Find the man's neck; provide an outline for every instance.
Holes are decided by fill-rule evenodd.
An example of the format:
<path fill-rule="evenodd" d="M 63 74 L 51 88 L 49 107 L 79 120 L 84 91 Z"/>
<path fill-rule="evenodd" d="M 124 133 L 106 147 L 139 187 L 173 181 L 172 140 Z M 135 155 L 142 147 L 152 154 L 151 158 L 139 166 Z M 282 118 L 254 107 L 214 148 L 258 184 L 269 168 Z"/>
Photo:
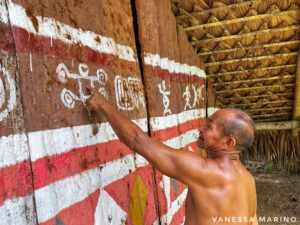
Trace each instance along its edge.
<path fill-rule="evenodd" d="M 214 150 L 216 151 L 211 150 L 207 150 L 207 157 L 211 159 L 226 159 L 235 160 L 239 160 L 240 151 L 238 150 Z"/>

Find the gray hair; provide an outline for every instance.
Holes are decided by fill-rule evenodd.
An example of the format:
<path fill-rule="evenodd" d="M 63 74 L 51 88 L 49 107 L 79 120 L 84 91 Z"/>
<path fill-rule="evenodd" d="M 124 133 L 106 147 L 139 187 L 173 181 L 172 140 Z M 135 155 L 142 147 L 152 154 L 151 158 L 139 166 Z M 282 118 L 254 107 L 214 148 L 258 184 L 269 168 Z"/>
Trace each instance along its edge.
<path fill-rule="evenodd" d="M 223 134 L 226 136 L 231 136 L 235 138 L 237 143 L 236 145 L 237 149 L 242 151 L 249 150 L 253 144 L 254 140 L 255 124 L 251 117 L 248 114 L 241 110 L 237 109 L 229 108 L 224 109 L 228 110 L 233 113 L 233 116 L 225 119 L 226 121 L 221 122 L 223 127 Z"/>

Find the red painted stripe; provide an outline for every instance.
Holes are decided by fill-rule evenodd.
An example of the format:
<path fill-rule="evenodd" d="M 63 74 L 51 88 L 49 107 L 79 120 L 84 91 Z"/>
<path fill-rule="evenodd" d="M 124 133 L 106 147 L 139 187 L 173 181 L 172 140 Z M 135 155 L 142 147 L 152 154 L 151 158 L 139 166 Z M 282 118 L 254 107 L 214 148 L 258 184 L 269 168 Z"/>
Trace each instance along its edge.
<path fill-rule="evenodd" d="M 30 167 L 30 163 L 27 161 L 8 167 L 5 167 L 0 169 L 0 205 L 1 207 L 6 199 L 11 199 L 15 197 L 25 196 L 32 192 L 32 184 L 31 186 L 32 180 Z"/>
<path fill-rule="evenodd" d="M 185 216 L 185 208 L 186 200 L 183 205 L 181 207 L 174 215 L 170 224 L 171 225 L 181 225 L 183 222 L 183 220 Z"/>
<path fill-rule="evenodd" d="M 157 137 L 158 140 L 162 142 L 163 142 L 184 133 L 188 131 L 196 128 L 200 126 L 205 123 L 206 119 L 204 118 L 200 118 L 194 120 L 188 121 L 177 126 L 172 127 L 161 130 L 153 131 L 152 134 L 153 137 Z"/>
<path fill-rule="evenodd" d="M 13 54 L 14 50 L 14 39 L 12 33 L 11 28 L 5 25 L 0 25 L 1 36 L 0 37 L 0 50 L 2 50 L 9 53 L 9 54 Z"/>
<path fill-rule="evenodd" d="M 145 65 L 152 68 L 152 74 L 165 80 L 176 81 L 174 82 L 183 83 L 192 83 L 205 84 L 205 79 L 197 76 L 196 75 L 192 75 L 192 76 L 181 73 L 171 73 L 167 70 L 161 69 L 161 68 L 157 66 L 155 67 L 149 65 Z"/>
<path fill-rule="evenodd" d="M 60 211 L 59 214 L 52 218 L 44 222 L 38 224 L 41 225 L 55 225 L 59 224 L 74 225 L 94 225 L 95 223 L 94 219 L 94 214 L 96 210 L 97 205 L 99 198 L 99 193 L 101 194 L 99 190 L 98 190 L 93 193 L 83 200 L 74 204 L 67 208 Z"/>
<path fill-rule="evenodd" d="M 57 155 L 42 158 L 38 160 L 33 163 L 33 167 L 34 181 L 35 189 L 38 189 L 56 181 L 82 172 L 86 170 L 92 169 L 97 167 L 110 161 L 118 159 L 123 157 L 131 153 L 130 149 L 118 140 L 114 140 L 116 141 L 112 141 L 91 146 L 82 147 L 68 152 Z"/>

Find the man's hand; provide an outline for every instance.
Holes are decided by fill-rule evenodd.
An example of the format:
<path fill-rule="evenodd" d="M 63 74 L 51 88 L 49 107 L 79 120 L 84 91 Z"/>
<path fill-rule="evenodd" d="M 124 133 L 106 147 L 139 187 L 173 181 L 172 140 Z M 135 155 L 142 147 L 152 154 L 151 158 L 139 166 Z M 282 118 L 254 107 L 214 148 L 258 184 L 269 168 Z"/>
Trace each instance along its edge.
<path fill-rule="evenodd" d="M 86 89 L 87 93 L 91 95 L 91 96 L 86 102 L 86 106 L 89 111 L 93 111 L 91 110 L 97 111 L 101 110 L 101 106 L 107 102 L 107 100 L 95 89 L 89 86 L 87 86 Z"/>

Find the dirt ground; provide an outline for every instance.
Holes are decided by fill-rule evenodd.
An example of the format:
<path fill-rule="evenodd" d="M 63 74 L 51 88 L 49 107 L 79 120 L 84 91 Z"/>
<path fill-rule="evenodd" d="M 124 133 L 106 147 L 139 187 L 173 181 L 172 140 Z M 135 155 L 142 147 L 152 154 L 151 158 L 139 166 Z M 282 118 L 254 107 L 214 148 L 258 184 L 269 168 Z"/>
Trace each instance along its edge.
<path fill-rule="evenodd" d="M 259 171 L 251 171 L 255 178 L 257 191 L 258 210 L 257 212 L 259 217 L 265 218 L 265 222 L 258 223 L 264 225 L 266 224 L 287 225 L 300 225 L 300 174 L 290 174 L 279 172 L 273 172 L 271 173 Z M 288 218 L 290 222 L 286 222 Z M 273 222 L 267 222 L 267 220 L 271 221 Z"/>

